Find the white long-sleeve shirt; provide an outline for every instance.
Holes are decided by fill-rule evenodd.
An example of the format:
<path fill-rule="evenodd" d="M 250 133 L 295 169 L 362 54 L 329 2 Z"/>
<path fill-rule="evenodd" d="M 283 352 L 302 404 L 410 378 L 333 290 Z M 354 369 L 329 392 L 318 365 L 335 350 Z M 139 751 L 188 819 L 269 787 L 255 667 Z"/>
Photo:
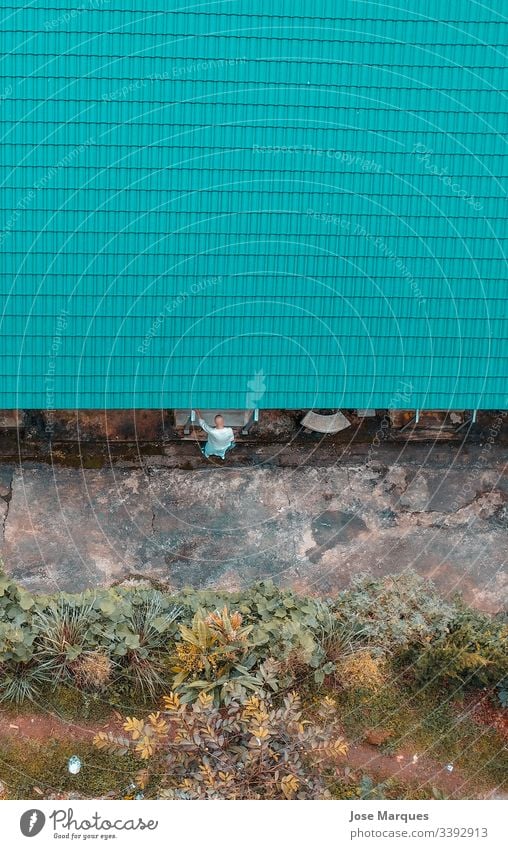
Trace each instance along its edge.
<path fill-rule="evenodd" d="M 205 453 L 207 456 L 211 454 L 224 458 L 225 452 L 231 445 L 234 440 L 234 433 L 232 428 L 228 427 L 218 428 L 209 426 L 204 420 L 200 418 L 199 423 L 200 427 L 207 433 L 208 437 L 207 443 L 205 447 Z"/>

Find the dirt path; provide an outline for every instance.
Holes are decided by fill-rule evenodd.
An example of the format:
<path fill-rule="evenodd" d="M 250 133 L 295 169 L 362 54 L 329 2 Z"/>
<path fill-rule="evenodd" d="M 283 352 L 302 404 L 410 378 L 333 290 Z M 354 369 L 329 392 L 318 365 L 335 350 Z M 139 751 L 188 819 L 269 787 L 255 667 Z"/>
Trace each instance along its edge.
<path fill-rule="evenodd" d="M 113 718 L 103 725 L 82 722 L 78 723 L 49 714 L 24 714 L 14 715 L 4 712 L 0 712 L 0 738 L 18 738 L 42 742 L 52 739 L 83 741 L 91 742 L 94 735 L 101 730 L 114 730 L 117 721 Z"/>
<path fill-rule="evenodd" d="M 479 792 L 478 782 L 470 778 L 455 768 L 451 773 L 443 765 L 425 756 L 419 757 L 417 761 L 413 763 L 413 753 L 408 750 L 399 750 L 393 755 L 384 754 L 374 746 L 367 744 L 351 745 L 346 764 L 353 769 L 362 771 L 380 783 L 392 778 L 411 786 L 415 791 L 422 788 L 436 788 L 449 798 L 487 798 L 491 792 Z"/>
<path fill-rule="evenodd" d="M 478 781 L 455 769 L 450 774 L 443 765 L 424 756 L 413 762 L 413 753 L 402 749 L 393 755 L 384 754 L 376 746 L 365 743 L 352 744 L 344 764 L 353 770 L 366 773 L 379 783 L 388 779 L 396 779 L 410 786 L 416 790 L 426 787 L 434 787 L 450 798 L 506 798 L 497 793 L 497 788 L 488 788 L 478 792 Z M 6 712 L 0 712 L 0 738 L 13 738 L 31 740 L 44 743 L 50 739 L 91 742 L 97 731 L 118 731 L 118 720 L 114 715 L 106 723 L 78 723 L 66 720 L 54 715 L 34 714 L 13 715 Z"/>

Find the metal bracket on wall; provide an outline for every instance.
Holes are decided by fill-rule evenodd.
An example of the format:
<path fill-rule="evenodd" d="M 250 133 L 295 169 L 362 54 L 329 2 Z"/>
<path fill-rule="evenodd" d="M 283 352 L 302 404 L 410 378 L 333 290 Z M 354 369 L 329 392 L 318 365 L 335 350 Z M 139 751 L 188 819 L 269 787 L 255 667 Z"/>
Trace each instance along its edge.
<path fill-rule="evenodd" d="M 189 416 L 184 426 L 184 435 L 188 435 L 190 434 L 192 425 L 195 423 L 196 419 L 196 415 L 194 410 L 190 410 Z"/>
<path fill-rule="evenodd" d="M 418 424 L 420 416 L 420 411 L 421 410 L 417 409 L 414 416 L 401 428 L 399 432 L 401 433 L 407 429 L 410 425 L 414 424 Z"/>
<path fill-rule="evenodd" d="M 247 435 L 254 424 L 256 424 L 259 420 L 259 408 L 254 408 L 251 413 L 248 420 L 241 430 L 241 435 Z"/>
<path fill-rule="evenodd" d="M 462 424 L 455 429 L 457 432 L 461 431 L 464 427 L 468 426 L 468 431 L 472 425 L 476 424 L 477 418 L 477 409 L 474 409 L 470 418 L 466 419 Z"/>

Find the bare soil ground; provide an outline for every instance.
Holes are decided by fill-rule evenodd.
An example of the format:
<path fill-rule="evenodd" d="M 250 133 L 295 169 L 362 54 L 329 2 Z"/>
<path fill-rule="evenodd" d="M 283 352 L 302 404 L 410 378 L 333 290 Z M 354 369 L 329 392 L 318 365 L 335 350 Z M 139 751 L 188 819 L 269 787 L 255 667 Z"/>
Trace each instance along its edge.
<path fill-rule="evenodd" d="M 446 766 L 425 755 L 414 757 L 415 753 L 408 747 L 398 749 L 392 754 L 384 753 L 378 746 L 363 742 L 352 742 L 347 757 L 342 760 L 338 769 L 339 776 L 347 765 L 354 773 L 370 775 L 376 782 L 383 782 L 389 779 L 394 779 L 413 789 L 416 794 L 424 788 L 436 788 L 448 798 L 505 798 L 496 787 L 479 786 L 476 777 L 467 775 L 459 770 L 447 771 Z M 113 715 L 105 722 L 73 722 L 52 714 L 34 713 L 18 714 L 2 711 L 0 715 L 0 745 L 2 738 L 21 742 L 25 740 L 34 741 L 43 745 L 51 739 L 91 743 L 95 734 L 100 731 L 119 731 L 118 715 Z M 481 696 L 477 700 L 470 699 L 466 710 L 480 723 L 499 730 L 499 724 L 508 738 L 507 718 Z"/>

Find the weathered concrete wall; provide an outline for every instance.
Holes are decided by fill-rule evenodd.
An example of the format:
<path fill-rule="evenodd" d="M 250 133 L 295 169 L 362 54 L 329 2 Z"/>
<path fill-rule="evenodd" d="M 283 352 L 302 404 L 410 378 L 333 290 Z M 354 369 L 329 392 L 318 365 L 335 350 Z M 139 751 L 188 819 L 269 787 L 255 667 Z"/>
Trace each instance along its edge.
<path fill-rule="evenodd" d="M 85 441 L 126 441 L 133 442 L 158 441 L 166 435 L 171 426 L 171 413 L 166 410 L 60 410 L 56 411 L 41 411 L 43 429 L 45 434 L 49 434 L 56 440 Z"/>
<path fill-rule="evenodd" d="M 371 461 L 332 460 L 325 466 L 302 465 L 296 468 L 219 466 L 203 466 L 190 472 L 165 467 L 165 457 L 153 458 L 139 468 L 112 467 L 99 470 L 68 469 L 39 464 L 3 468 L 6 492 L 10 495 L 1 552 L 7 572 L 32 590 L 75 590 L 111 583 L 133 574 L 158 579 L 176 590 L 186 585 L 237 588 L 264 577 L 308 593 L 330 594 L 347 585 L 356 573 L 366 571 L 375 575 L 413 569 L 434 579 L 444 593 L 462 592 L 469 601 L 490 612 L 508 606 L 508 580 L 506 561 L 508 533 L 507 449 L 472 448 L 457 454 L 445 448 L 430 454 L 420 446 L 404 446 L 403 455 L 390 460 L 381 447 Z"/>
<path fill-rule="evenodd" d="M 5 433 L 18 433 L 21 444 L 47 444 L 50 438 L 55 443 L 98 443 L 109 444 L 158 442 L 179 439 L 184 436 L 184 428 L 174 426 L 174 410 L 167 409 L 149 410 L 0 410 L 0 454 Z M 408 441 L 421 438 L 431 442 L 441 429 L 440 438 L 461 440 L 467 432 L 470 439 L 482 438 L 493 424 L 499 427 L 500 415 L 497 411 L 479 411 L 477 417 L 477 423 L 456 435 L 453 430 L 469 416 L 468 411 L 421 411 L 418 425 L 411 424 L 402 435 L 399 429 L 410 423 L 415 411 L 407 410 L 377 410 L 375 416 L 364 418 L 352 410 L 343 410 L 352 426 L 346 432 L 333 437 L 337 442 L 366 441 L 380 428 L 384 435 Z M 292 440 L 301 435 L 301 422 L 306 410 L 261 410 L 259 421 L 253 428 L 247 440 Z M 501 439 L 508 439 L 508 412 L 501 416 Z"/>
<path fill-rule="evenodd" d="M 0 409 L 0 429 L 11 429 L 16 430 L 23 427 L 24 421 L 24 414 L 22 410 L 4 409 Z"/>

